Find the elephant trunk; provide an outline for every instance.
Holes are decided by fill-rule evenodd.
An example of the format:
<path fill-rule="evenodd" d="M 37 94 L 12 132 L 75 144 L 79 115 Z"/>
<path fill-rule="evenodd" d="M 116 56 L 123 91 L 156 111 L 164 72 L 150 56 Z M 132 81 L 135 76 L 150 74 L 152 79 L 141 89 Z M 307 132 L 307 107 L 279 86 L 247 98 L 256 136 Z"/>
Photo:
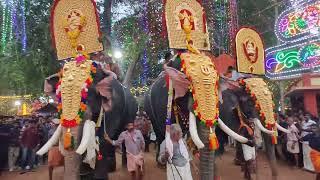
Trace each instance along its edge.
<path fill-rule="evenodd" d="M 263 132 L 267 134 L 272 135 L 274 134 L 274 131 L 271 131 L 265 128 L 262 124 L 259 119 L 256 118 L 254 121 L 254 122 L 259 129 Z"/>
<path fill-rule="evenodd" d="M 46 144 L 39 149 L 36 153 L 36 154 L 41 156 L 48 152 L 52 146 L 53 147 L 56 143 L 57 144 L 58 141 L 61 135 L 62 129 L 61 125 L 60 124 L 52 136 L 47 142 Z"/>
<path fill-rule="evenodd" d="M 198 129 L 201 141 L 205 144 L 204 148 L 200 149 L 200 174 L 201 180 L 210 180 L 214 179 L 215 173 L 215 151 L 210 150 L 209 147 L 209 140 L 208 135 L 210 132 L 209 128 L 208 128 L 203 125 L 199 124 Z"/>
<path fill-rule="evenodd" d="M 192 139 L 192 140 L 197 147 L 199 149 L 200 149 L 204 148 L 204 144 L 203 143 L 199 137 L 196 123 L 196 119 L 195 115 L 191 112 L 189 114 L 189 129 L 190 135 Z"/>
<path fill-rule="evenodd" d="M 283 132 L 288 134 L 289 133 L 291 132 L 287 129 L 281 126 L 277 123 L 276 124 L 277 129 Z"/>
<path fill-rule="evenodd" d="M 278 178 L 278 169 L 276 159 L 275 150 L 275 146 L 272 142 L 272 140 L 270 136 L 264 133 L 262 133 L 263 138 L 264 140 L 266 151 L 267 156 L 270 167 L 271 168 L 272 180 L 277 180 Z"/>
<path fill-rule="evenodd" d="M 221 129 L 222 130 L 227 134 L 233 138 L 237 141 L 241 143 L 247 143 L 248 141 L 248 139 L 240 135 L 233 131 L 227 126 L 224 123 L 220 118 L 218 118 L 218 122 L 219 126 Z"/>
<path fill-rule="evenodd" d="M 65 165 L 64 179 L 73 180 L 80 180 L 80 172 L 81 156 L 73 150 L 67 151 L 68 150 L 64 151 L 64 167 Z M 77 144 L 81 138 L 81 136 L 83 125 L 78 125 L 77 127 L 73 128 L 71 128 L 71 132 L 74 138 L 75 144 Z M 62 128 L 63 132 L 61 133 L 65 134 L 67 132 L 67 128 Z M 62 142 L 63 140 L 63 135 L 61 138 Z"/>

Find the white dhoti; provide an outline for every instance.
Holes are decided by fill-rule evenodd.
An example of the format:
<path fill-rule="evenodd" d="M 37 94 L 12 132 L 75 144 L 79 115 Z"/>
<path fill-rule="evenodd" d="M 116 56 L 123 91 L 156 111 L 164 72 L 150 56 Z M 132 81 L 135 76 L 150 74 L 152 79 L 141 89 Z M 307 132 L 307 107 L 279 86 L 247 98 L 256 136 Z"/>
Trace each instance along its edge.
<path fill-rule="evenodd" d="M 242 148 L 245 161 L 251 160 L 255 160 L 256 156 L 255 147 L 252 147 L 245 144 L 242 144 Z"/>
<path fill-rule="evenodd" d="M 171 164 L 167 163 L 167 180 L 193 180 L 190 167 L 190 163 L 189 162 L 183 167 L 173 166 L 175 165 Z"/>

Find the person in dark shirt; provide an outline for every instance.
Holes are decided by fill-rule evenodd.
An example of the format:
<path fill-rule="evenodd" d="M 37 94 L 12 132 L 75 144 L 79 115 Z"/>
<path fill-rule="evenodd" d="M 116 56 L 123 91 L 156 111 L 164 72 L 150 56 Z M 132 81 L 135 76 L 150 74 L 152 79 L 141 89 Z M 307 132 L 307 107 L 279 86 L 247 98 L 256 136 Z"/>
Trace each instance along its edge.
<path fill-rule="evenodd" d="M 22 156 L 23 166 L 26 165 L 24 169 L 29 170 L 34 167 L 35 159 L 36 154 L 35 153 L 37 146 L 39 146 L 40 141 L 39 134 L 37 126 L 37 122 L 33 120 L 33 121 L 30 122 L 30 127 L 27 128 L 23 131 L 21 139 L 22 150 Z"/>
<path fill-rule="evenodd" d="M 20 149 L 19 138 L 20 133 L 19 122 L 15 122 L 10 126 L 9 135 L 9 139 L 8 156 L 8 164 L 9 170 L 10 172 L 14 170 L 15 170 L 16 167 L 15 166 L 20 153 Z"/>
<path fill-rule="evenodd" d="M 310 130 L 312 133 L 305 136 L 301 138 L 302 141 L 306 141 L 309 142 L 309 145 L 312 150 L 311 150 L 310 154 L 310 158 L 312 162 L 316 173 L 317 173 L 316 178 L 316 180 L 320 180 L 320 128 L 319 124 L 315 124 L 311 126 Z"/>
<path fill-rule="evenodd" d="M 256 157 L 255 145 L 254 138 L 254 123 L 248 119 L 244 117 L 243 116 L 240 110 L 241 109 L 238 109 L 238 113 L 240 121 L 240 123 L 239 134 L 245 137 L 249 140 L 246 144 L 241 144 L 242 148 L 244 163 L 242 166 L 242 170 L 244 171 L 244 175 L 245 179 L 250 180 L 252 179 L 251 174 L 255 172 L 254 164 Z"/>

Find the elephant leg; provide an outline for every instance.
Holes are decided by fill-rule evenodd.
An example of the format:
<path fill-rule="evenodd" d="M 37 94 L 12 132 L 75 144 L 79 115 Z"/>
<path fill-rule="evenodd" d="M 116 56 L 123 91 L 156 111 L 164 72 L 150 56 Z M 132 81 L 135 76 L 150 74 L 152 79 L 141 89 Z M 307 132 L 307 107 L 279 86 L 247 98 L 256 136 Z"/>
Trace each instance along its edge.
<path fill-rule="evenodd" d="M 278 178 L 278 173 L 276 157 L 275 152 L 275 145 L 272 144 L 271 136 L 264 133 L 262 133 L 265 144 L 266 151 L 269 164 L 271 169 L 272 175 L 272 180 L 277 180 Z"/>
<path fill-rule="evenodd" d="M 64 180 L 79 180 L 80 178 L 80 168 L 81 156 L 79 155 L 74 151 L 67 151 L 65 154 L 64 160 L 65 164 L 65 167 Z"/>
<path fill-rule="evenodd" d="M 64 180 L 80 180 L 80 169 L 81 159 L 81 155 L 77 154 L 74 149 L 70 151 L 65 150 L 64 155 L 64 164 L 65 168 L 64 175 Z M 83 127 L 84 126 L 80 125 L 79 126 L 75 128 L 71 128 L 71 132 L 74 138 L 75 144 L 77 149 L 78 144 L 80 141 L 82 134 L 82 129 Z M 67 131 L 67 128 L 63 128 L 63 131 L 61 140 L 63 141 L 64 139 L 64 135 Z"/>
<path fill-rule="evenodd" d="M 201 124 L 200 124 L 198 120 L 197 124 L 199 136 L 202 142 L 204 143 L 205 147 L 201 149 L 200 150 L 200 179 L 203 180 L 214 180 L 215 170 L 214 166 L 215 160 L 215 152 L 210 150 L 209 147 L 209 140 L 208 136 L 210 132 L 208 128 Z"/>

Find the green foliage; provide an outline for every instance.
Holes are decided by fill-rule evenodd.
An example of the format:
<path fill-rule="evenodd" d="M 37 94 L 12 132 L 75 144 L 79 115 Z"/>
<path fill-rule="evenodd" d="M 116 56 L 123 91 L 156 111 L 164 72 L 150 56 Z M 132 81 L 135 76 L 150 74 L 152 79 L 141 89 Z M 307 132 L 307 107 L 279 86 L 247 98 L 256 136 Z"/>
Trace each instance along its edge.
<path fill-rule="evenodd" d="M 0 56 L 0 78 L 0 95 L 10 95 L 15 94 L 19 95 L 26 94 L 31 94 L 38 95 L 42 93 L 43 89 L 43 82 L 45 77 L 56 72 L 58 68 L 58 63 L 55 59 L 54 53 L 51 44 L 51 40 L 49 30 L 49 19 L 51 0 L 31 0 L 26 2 L 26 12 L 27 50 L 25 53 L 21 51 L 21 44 L 19 39 L 15 39 L 6 45 L 6 53 Z"/>

